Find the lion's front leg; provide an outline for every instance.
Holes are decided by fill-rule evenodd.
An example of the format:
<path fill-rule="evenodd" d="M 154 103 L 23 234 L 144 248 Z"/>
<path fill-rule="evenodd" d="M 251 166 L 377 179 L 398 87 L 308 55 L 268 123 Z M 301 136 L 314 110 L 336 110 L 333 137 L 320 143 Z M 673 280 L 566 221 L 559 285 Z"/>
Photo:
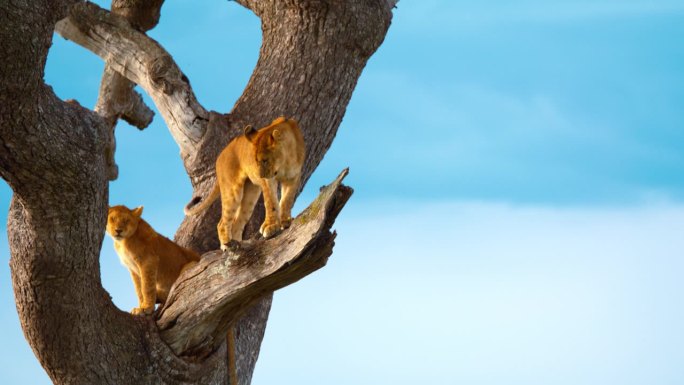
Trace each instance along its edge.
<path fill-rule="evenodd" d="M 276 235 L 281 229 L 279 208 L 277 198 L 277 188 L 278 182 L 273 178 L 265 179 L 267 178 L 262 178 L 260 182 L 264 198 L 265 212 L 265 219 L 260 228 L 260 232 L 264 238 L 270 238 Z"/>
<path fill-rule="evenodd" d="M 291 211 L 293 206 L 296 194 L 299 188 L 300 180 L 300 176 L 298 176 L 290 180 L 285 180 L 281 182 L 281 197 L 279 207 L 280 205 L 280 219 L 283 230 L 289 227 L 292 221 Z"/>
<path fill-rule="evenodd" d="M 134 315 L 145 315 L 153 313 L 156 302 L 156 284 L 159 261 L 157 257 L 150 256 L 143 262 L 145 263 L 139 265 L 140 277 L 140 293 L 143 301 L 139 303 L 139 307 L 132 309 L 131 313 Z"/>
<path fill-rule="evenodd" d="M 134 285 L 134 289 L 138 300 L 138 307 L 141 307 L 144 301 L 143 299 L 142 286 L 141 280 L 139 275 L 132 270 L 128 269 L 131 276 Z"/>

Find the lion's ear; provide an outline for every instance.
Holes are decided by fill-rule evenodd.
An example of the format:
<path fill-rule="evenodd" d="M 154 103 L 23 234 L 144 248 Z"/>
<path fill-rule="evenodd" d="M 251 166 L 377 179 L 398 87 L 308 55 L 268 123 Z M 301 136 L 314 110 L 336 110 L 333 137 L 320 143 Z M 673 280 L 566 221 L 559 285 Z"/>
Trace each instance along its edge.
<path fill-rule="evenodd" d="M 276 129 L 272 131 L 272 135 L 273 139 L 277 141 L 281 140 L 282 136 L 282 134 L 280 130 Z"/>
<path fill-rule="evenodd" d="M 244 134 L 247 138 L 248 140 L 253 141 L 254 137 L 255 138 L 257 132 L 258 131 L 254 129 L 252 125 L 248 125 L 244 127 Z"/>
<path fill-rule="evenodd" d="M 287 118 L 283 116 L 277 118 L 272 121 L 271 125 L 275 125 L 287 122 Z"/>
<path fill-rule="evenodd" d="M 133 215 L 137 217 L 141 217 L 143 210 L 143 206 L 138 206 L 140 207 L 135 208 L 132 212 Z"/>

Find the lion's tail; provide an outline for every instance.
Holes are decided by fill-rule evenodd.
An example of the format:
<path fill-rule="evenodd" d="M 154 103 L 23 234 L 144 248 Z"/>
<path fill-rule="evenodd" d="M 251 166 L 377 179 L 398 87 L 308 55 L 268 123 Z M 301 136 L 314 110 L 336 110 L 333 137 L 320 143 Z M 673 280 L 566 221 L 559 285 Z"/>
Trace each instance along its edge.
<path fill-rule="evenodd" d="M 220 194 L 220 190 L 218 182 L 216 182 L 213 189 L 206 198 L 202 199 L 202 197 L 196 196 L 185 206 L 184 211 L 185 215 L 190 216 L 196 215 L 204 211 L 218 198 Z"/>

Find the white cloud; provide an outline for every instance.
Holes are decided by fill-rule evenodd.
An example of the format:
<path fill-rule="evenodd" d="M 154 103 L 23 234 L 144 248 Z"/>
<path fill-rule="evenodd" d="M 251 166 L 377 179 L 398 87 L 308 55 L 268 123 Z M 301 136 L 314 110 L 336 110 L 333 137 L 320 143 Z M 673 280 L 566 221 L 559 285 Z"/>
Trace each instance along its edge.
<path fill-rule="evenodd" d="M 607 384 L 680 383 L 684 378 L 679 367 L 684 355 L 684 334 L 681 326 L 684 261 L 680 258 L 684 245 L 684 206 L 669 205 L 612 209 L 528 207 L 486 203 L 440 203 L 419 205 L 404 203 L 353 208 L 342 213 L 336 250 L 326 268 L 277 294 L 254 384 L 278 382 L 305 384 L 380 383 L 405 384 Z"/>

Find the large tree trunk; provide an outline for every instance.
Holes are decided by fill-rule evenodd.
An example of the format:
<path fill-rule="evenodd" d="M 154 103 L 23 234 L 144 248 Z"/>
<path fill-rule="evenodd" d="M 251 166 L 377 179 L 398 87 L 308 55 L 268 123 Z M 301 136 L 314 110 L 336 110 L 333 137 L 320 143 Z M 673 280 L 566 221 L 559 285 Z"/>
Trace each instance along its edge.
<path fill-rule="evenodd" d="M 213 252 L 180 278 L 165 306 L 153 317 L 134 317 L 116 308 L 100 283 L 99 259 L 108 202 L 108 180 L 116 176 L 108 153 L 115 121 L 121 117 L 144 127 L 152 116 L 131 87 L 137 83 L 151 96 L 178 145 L 196 194 L 206 196 L 214 180 L 213 164 L 220 150 L 247 124 L 262 126 L 280 114 L 298 119 L 304 132 L 308 153 L 302 180 L 307 180 L 331 144 L 364 65 L 383 40 L 391 19 L 392 0 L 238 0 L 240 4 L 253 10 L 262 20 L 263 40 L 260 57 L 248 86 L 230 113 L 207 112 L 196 99 L 187 79 L 165 50 L 142 32 L 156 25 L 162 0 L 114 0 L 112 14 L 92 4 L 63 0 L 13 0 L 0 2 L 0 125 L 0 173 L 14 191 L 8 222 L 12 277 L 18 311 L 25 337 L 55 384 L 250 384 L 270 307 L 271 293 L 323 266 L 332 251 L 334 237 L 329 228 L 352 191 L 340 184 L 346 172 L 333 182 L 287 232 L 274 239 L 253 241 L 236 255 Z M 54 30 L 107 60 L 96 112 L 58 99 L 42 79 L 45 61 Z M 176 241 L 203 253 L 217 249 L 216 224 L 220 213 L 218 203 L 199 217 L 186 218 L 176 233 Z M 235 350 L 229 354 L 225 338 L 230 328 L 236 337 Z M 264 212 L 256 214 L 247 230 L 252 236 Z M 236 356 L 237 378 L 229 378 L 231 354 Z"/>

